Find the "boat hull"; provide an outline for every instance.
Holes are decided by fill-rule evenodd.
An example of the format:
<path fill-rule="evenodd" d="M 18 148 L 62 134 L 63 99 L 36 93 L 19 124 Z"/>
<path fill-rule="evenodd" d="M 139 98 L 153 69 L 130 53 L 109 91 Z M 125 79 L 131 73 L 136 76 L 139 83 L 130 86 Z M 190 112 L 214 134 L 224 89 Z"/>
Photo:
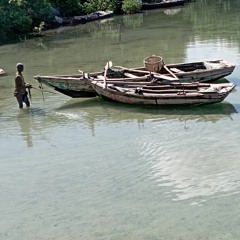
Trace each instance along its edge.
<path fill-rule="evenodd" d="M 88 15 L 80 16 L 66 17 L 60 18 L 62 17 L 55 16 L 55 20 L 58 25 L 65 26 L 74 26 L 80 24 L 86 24 L 84 23 L 95 21 L 104 19 L 113 17 L 114 15 L 113 11 L 96 11 L 98 12 L 94 12 Z"/>
<path fill-rule="evenodd" d="M 61 78 L 54 79 L 50 77 L 44 77 L 36 76 L 35 79 L 41 84 L 43 84 L 55 90 L 56 91 L 73 98 L 85 98 L 94 97 L 98 95 L 94 89 L 91 86 L 87 80 L 79 78 L 65 78 L 61 79 Z"/>
<path fill-rule="evenodd" d="M 181 82 L 208 82 L 217 80 L 225 77 L 229 75 L 234 71 L 235 67 L 235 65 L 233 65 L 223 60 L 214 60 L 212 61 L 194 62 L 186 63 L 172 64 L 168 64 L 167 66 L 178 78 Z M 166 74 L 169 76 L 170 74 L 165 71 L 166 72 L 163 72 L 164 68 L 159 72 L 162 74 Z M 145 68 L 140 68 L 143 69 Z"/>
<path fill-rule="evenodd" d="M 123 103 L 138 105 L 156 105 L 154 106 L 161 105 L 193 105 L 208 104 L 222 102 L 234 88 L 236 86 L 232 84 L 219 84 L 217 88 L 221 88 L 221 86 L 226 86 L 225 90 L 215 91 L 216 90 L 208 91 L 204 90 L 200 91 L 188 92 L 183 89 L 178 91 L 177 93 L 158 93 L 160 94 L 154 93 L 144 93 L 138 94 L 135 90 L 131 90 L 122 92 L 115 89 L 114 90 L 107 86 L 105 87 L 103 83 L 99 83 L 94 80 L 91 84 L 95 90 L 99 95 L 105 99 Z"/>
<path fill-rule="evenodd" d="M 0 68 L 0 76 L 6 74 L 4 70 Z"/>
<path fill-rule="evenodd" d="M 150 10 L 162 8 L 166 8 L 178 6 L 183 6 L 185 4 L 185 0 L 174 0 L 170 1 L 170 0 L 168 1 L 164 1 L 157 3 L 143 3 L 141 9 L 144 10 Z"/>
<path fill-rule="evenodd" d="M 223 78 L 231 74 L 234 70 L 235 66 L 222 60 L 216 60 L 214 61 L 197 62 L 187 63 L 171 64 L 165 65 L 172 71 L 174 71 L 174 73 L 180 82 L 208 82 Z M 35 76 L 35 79 L 40 83 L 48 86 L 61 93 L 73 98 L 91 97 L 95 97 L 97 94 L 88 81 L 84 78 L 82 74 L 75 74 L 75 75 Z M 157 81 L 163 81 L 163 77 L 173 79 L 170 73 L 169 74 L 163 67 L 158 74 L 153 74 L 153 79 Z M 130 73 L 145 72 L 145 74 L 151 73 L 144 67 L 139 68 L 133 68 L 125 70 Z M 90 73 L 89 76 L 95 77 L 99 76 L 103 77 L 103 71 L 101 72 Z M 108 82 L 113 79 L 107 77 Z M 143 74 L 140 76 L 144 76 Z M 133 81 L 134 79 L 130 80 Z"/>

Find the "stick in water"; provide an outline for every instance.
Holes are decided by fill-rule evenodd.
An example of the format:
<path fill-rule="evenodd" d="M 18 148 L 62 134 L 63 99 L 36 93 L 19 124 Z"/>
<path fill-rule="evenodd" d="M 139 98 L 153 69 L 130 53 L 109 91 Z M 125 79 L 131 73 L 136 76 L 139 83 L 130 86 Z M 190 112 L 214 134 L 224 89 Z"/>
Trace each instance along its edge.
<path fill-rule="evenodd" d="M 40 82 L 40 86 L 42 90 L 42 92 L 43 102 L 45 100 L 44 97 L 43 89 L 42 84 L 42 82 Z"/>
<path fill-rule="evenodd" d="M 48 90 L 43 90 L 39 88 L 35 87 L 32 86 L 32 89 L 35 89 L 39 91 L 53 94 L 57 94 L 55 92 L 47 91 Z"/>

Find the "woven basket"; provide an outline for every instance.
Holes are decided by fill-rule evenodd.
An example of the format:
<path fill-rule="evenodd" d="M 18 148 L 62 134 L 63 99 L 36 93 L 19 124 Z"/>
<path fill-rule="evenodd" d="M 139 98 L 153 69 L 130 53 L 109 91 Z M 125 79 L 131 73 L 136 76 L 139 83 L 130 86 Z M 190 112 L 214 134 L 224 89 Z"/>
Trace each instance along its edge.
<path fill-rule="evenodd" d="M 144 59 L 144 65 L 146 70 L 153 72 L 160 72 L 160 69 L 161 71 L 163 65 L 163 61 L 162 57 L 153 55 Z"/>

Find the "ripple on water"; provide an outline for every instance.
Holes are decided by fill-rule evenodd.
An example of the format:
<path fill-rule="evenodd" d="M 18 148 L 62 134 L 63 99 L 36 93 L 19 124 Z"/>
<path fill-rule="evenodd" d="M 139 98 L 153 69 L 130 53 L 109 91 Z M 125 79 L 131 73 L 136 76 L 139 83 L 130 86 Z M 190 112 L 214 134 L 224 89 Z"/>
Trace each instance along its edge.
<path fill-rule="evenodd" d="M 199 136 L 194 134 L 193 123 L 188 124 L 192 131 L 185 131 L 184 135 L 183 131 L 176 131 L 178 122 L 173 122 L 170 127 L 159 126 L 159 134 L 154 133 L 139 139 L 140 145 L 141 158 L 148 162 L 150 169 L 150 176 L 159 187 L 166 187 L 171 190 L 166 192 L 166 196 L 171 197 L 175 201 L 191 199 L 193 202 L 197 201 L 201 202 L 202 198 L 206 199 L 210 197 L 221 196 L 228 194 L 239 192 L 240 184 L 239 172 L 240 164 L 237 157 L 239 154 L 238 148 L 233 146 L 237 143 L 230 143 L 232 148 L 224 147 L 224 141 L 220 136 L 218 141 L 213 141 L 219 137 L 215 133 L 213 140 L 209 131 L 206 139 L 204 135 Z M 206 127 L 201 130 L 206 132 Z M 215 154 L 219 151 L 219 157 Z M 170 130 L 174 128 L 174 133 Z M 161 133 L 161 137 L 157 136 Z"/>

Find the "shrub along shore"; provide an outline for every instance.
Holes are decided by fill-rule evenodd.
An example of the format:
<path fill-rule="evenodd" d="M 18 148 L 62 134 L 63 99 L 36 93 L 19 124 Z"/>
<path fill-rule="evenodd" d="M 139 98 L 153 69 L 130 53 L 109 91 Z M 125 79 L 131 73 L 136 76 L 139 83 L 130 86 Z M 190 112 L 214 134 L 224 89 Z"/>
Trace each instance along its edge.
<path fill-rule="evenodd" d="M 56 15 L 63 17 L 85 15 L 96 11 L 103 10 L 101 11 L 109 10 L 113 11 L 115 15 L 116 14 L 128 14 L 138 12 L 141 8 L 141 3 L 137 0 L 125 0 L 123 1 L 115 0 L 49 0 L 0 0 L 0 25 L 1 29 L 0 36 L 0 44 L 9 42 L 19 36 L 31 33 L 36 34 L 40 34 L 43 30 L 51 28 L 53 22 Z"/>

